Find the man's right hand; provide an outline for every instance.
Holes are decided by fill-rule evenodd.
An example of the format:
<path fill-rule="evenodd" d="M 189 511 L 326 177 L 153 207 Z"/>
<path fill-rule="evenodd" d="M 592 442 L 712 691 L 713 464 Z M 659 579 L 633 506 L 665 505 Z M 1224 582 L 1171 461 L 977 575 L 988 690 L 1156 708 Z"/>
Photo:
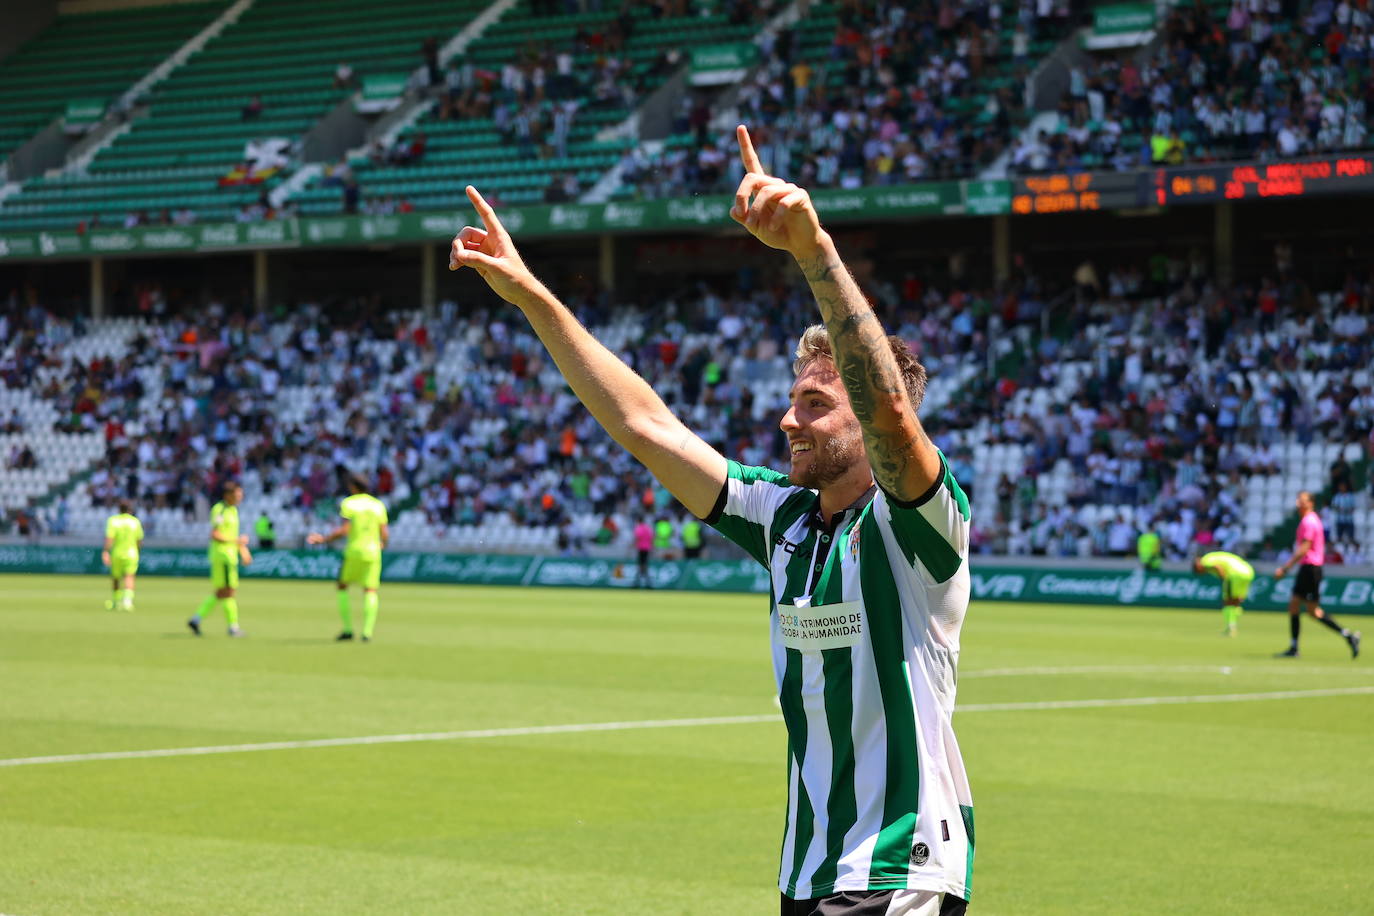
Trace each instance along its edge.
<path fill-rule="evenodd" d="M 493 209 L 473 186 L 468 185 L 465 191 L 486 228 L 464 227 L 452 241 L 449 265 L 451 271 L 467 266 L 475 269 L 495 293 L 508 302 L 522 308 L 550 294 L 524 264 L 513 242 Z"/>

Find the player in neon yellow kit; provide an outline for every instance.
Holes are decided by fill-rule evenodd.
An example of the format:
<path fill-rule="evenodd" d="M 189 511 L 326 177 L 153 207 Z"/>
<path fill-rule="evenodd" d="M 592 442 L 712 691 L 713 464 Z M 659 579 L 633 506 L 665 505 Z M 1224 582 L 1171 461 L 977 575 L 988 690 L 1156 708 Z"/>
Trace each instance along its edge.
<path fill-rule="evenodd" d="M 248 536 L 239 534 L 239 517 L 238 508 L 243 496 L 242 486 L 233 480 L 224 483 L 222 500 L 213 506 L 210 513 L 211 526 L 209 556 L 213 593 L 203 601 L 187 625 L 196 636 L 201 635 L 202 618 L 222 604 L 228 624 L 228 634 L 232 637 L 240 637 L 244 635 L 238 624 L 238 608 L 236 598 L 240 559 L 245 566 L 252 562 L 252 556 L 247 546 Z"/>
<path fill-rule="evenodd" d="M 1237 623 L 1255 574 L 1252 566 L 1242 558 L 1229 552 L 1212 551 L 1194 560 L 1194 572 L 1201 575 L 1214 575 L 1222 580 L 1222 609 L 1226 625 L 1223 635 L 1234 636 L 1237 631 Z"/>
<path fill-rule="evenodd" d="M 132 502 L 126 499 L 118 502 L 119 513 L 108 518 L 106 526 L 105 539 L 102 552 L 102 562 L 109 568 L 112 581 L 112 597 L 105 602 L 106 610 L 134 611 L 134 584 L 139 562 L 139 549 L 144 533 L 140 520 L 132 512 Z"/>
<path fill-rule="evenodd" d="M 347 540 L 337 587 L 337 604 L 343 627 L 336 641 L 351 641 L 354 635 L 348 589 L 349 585 L 360 585 L 364 592 L 364 617 L 361 641 L 370 642 L 379 609 L 378 592 L 383 551 L 389 540 L 388 516 L 385 504 L 367 492 L 368 484 L 360 475 L 348 474 L 347 483 L 351 494 L 340 503 L 340 513 L 344 521 L 328 535 L 312 533 L 307 536 L 307 542 L 312 545 L 325 544 L 346 536 Z"/>

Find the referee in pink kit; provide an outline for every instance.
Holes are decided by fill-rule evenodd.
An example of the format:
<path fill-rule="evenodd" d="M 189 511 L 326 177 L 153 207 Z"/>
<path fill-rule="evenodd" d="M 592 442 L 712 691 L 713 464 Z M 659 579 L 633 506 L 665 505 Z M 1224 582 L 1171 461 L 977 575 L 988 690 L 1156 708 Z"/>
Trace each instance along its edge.
<path fill-rule="evenodd" d="M 1343 628 L 1320 607 L 1320 592 L 1325 552 L 1325 538 L 1322 520 L 1315 511 L 1313 496 L 1305 490 L 1298 493 L 1296 506 L 1301 516 L 1297 529 L 1295 550 L 1291 558 L 1275 570 L 1275 577 L 1280 580 L 1294 564 L 1301 564 L 1294 585 L 1288 607 L 1291 641 L 1287 651 L 1279 653 L 1277 657 L 1297 657 L 1302 606 L 1316 619 L 1341 635 L 1348 642 L 1353 658 L 1358 658 L 1361 633 Z"/>

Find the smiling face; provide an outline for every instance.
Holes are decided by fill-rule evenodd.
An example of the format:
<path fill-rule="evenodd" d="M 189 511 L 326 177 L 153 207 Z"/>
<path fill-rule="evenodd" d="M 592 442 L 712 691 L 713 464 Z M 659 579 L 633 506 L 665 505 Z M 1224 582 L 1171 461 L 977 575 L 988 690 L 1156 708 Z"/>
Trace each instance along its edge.
<path fill-rule="evenodd" d="M 789 479 L 793 485 L 819 490 L 838 481 L 861 464 L 867 471 L 867 459 L 862 437 L 862 431 L 834 365 L 829 360 L 817 359 L 809 364 L 797 378 L 790 392 L 791 405 L 780 422 L 780 428 L 788 437 L 790 457 Z"/>

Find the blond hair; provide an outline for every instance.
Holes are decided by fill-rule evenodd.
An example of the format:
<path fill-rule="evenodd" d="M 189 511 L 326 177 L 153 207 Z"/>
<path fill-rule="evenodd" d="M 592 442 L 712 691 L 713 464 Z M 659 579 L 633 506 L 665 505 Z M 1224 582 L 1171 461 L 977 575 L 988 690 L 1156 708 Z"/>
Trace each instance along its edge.
<path fill-rule="evenodd" d="M 911 351 L 906 342 L 896 335 L 888 335 L 886 339 L 903 379 L 914 410 L 919 408 L 924 396 L 927 379 L 927 372 Z M 834 357 L 828 332 L 823 325 L 817 324 L 807 328 L 798 342 L 793 365 L 794 374 L 800 376 L 810 364 L 818 360 L 826 360 L 833 365 Z"/>

